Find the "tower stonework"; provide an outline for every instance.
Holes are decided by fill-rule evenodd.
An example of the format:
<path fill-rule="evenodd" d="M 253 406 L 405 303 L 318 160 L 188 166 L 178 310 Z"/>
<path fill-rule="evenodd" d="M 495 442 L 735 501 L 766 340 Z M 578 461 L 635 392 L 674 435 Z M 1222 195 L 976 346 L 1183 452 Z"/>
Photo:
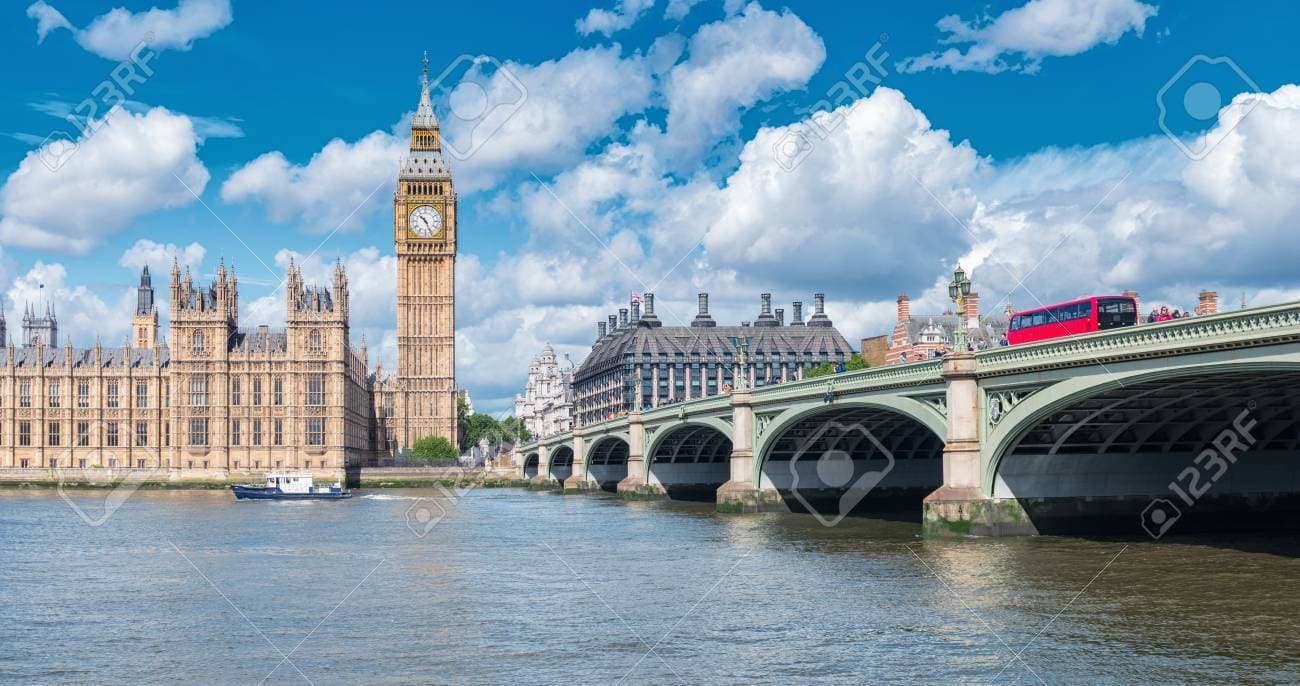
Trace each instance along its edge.
<path fill-rule="evenodd" d="M 151 350 L 158 344 L 159 315 L 154 300 L 154 292 L 148 267 L 144 266 L 137 291 L 137 305 L 132 320 L 132 327 L 134 338 L 134 347 L 146 350 Z"/>
<path fill-rule="evenodd" d="M 450 168 L 442 154 L 439 125 L 430 100 L 426 55 L 419 103 L 411 124 L 409 155 L 401 160 L 394 200 L 394 238 L 397 261 L 397 332 L 398 358 L 397 401 L 392 426 L 397 449 L 410 448 L 416 440 L 428 436 L 443 436 L 456 445 L 455 320 L 455 263 L 457 248 L 457 203 Z"/>

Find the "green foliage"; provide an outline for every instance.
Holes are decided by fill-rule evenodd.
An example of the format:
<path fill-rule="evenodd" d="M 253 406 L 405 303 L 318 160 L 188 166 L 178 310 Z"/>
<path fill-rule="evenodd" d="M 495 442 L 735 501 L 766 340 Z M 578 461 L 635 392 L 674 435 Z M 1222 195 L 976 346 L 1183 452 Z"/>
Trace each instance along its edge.
<path fill-rule="evenodd" d="M 828 363 L 823 363 L 809 368 L 805 375 L 805 378 L 813 378 L 831 375 L 835 373 L 835 365 Z"/>
<path fill-rule="evenodd" d="M 488 414 L 478 413 L 468 416 L 463 415 L 458 419 L 461 452 L 467 451 L 485 437 L 491 445 L 522 440 L 528 440 L 530 436 L 521 419 L 514 417 L 508 417 L 499 421 Z"/>
<path fill-rule="evenodd" d="M 449 440 L 441 436 L 427 436 L 416 441 L 409 454 L 409 461 L 414 462 L 432 462 L 459 458 L 459 453 Z"/>
<path fill-rule="evenodd" d="M 836 364 L 828 362 L 811 367 L 805 375 L 805 378 L 814 378 L 836 374 Z M 856 371 L 869 368 L 869 365 L 859 353 L 853 353 L 851 357 L 845 362 L 845 371 Z"/>
<path fill-rule="evenodd" d="M 517 417 L 512 416 L 501 420 L 500 424 L 503 431 L 506 434 L 512 439 L 518 441 L 528 441 L 532 436 L 525 426 L 523 420 Z"/>
<path fill-rule="evenodd" d="M 499 423 L 489 415 L 481 413 L 477 413 L 464 418 L 460 423 L 460 436 L 461 450 L 465 451 L 478 443 L 481 438 L 487 438 L 490 444 L 499 442 L 501 431 Z"/>

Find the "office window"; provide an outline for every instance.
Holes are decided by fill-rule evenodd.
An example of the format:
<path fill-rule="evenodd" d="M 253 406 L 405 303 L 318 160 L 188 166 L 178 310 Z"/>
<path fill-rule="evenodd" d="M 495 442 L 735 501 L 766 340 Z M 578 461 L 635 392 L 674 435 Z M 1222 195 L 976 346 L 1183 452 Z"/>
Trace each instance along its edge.
<path fill-rule="evenodd" d="M 234 377 L 231 381 L 231 404 L 238 407 L 241 403 L 241 381 L 239 377 Z"/>
<path fill-rule="evenodd" d="M 109 408 L 115 408 L 119 407 L 119 385 L 117 381 L 108 381 L 106 388 L 106 406 Z"/>
<path fill-rule="evenodd" d="M 283 420 L 279 419 L 275 419 L 273 425 L 273 443 L 275 446 L 279 446 L 283 445 Z"/>
<path fill-rule="evenodd" d="M 307 405 L 316 406 L 321 406 L 325 404 L 325 382 L 323 374 L 309 374 L 307 382 L 307 388 L 306 399 Z"/>
<path fill-rule="evenodd" d="M 310 446 L 323 446 L 325 443 L 325 422 L 323 418 L 311 418 L 307 420 L 306 440 L 306 444 Z"/>
<path fill-rule="evenodd" d="M 233 419 L 231 426 L 231 446 L 239 446 L 241 443 L 241 421 L 238 419 Z"/>
<path fill-rule="evenodd" d="M 165 421 L 163 429 L 164 446 L 170 446 L 170 423 Z M 169 467 L 170 465 L 170 459 L 169 461 Z"/>
<path fill-rule="evenodd" d="M 205 335 L 201 332 L 194 332 L 191 339 L 191 348 L 193 353 L 200 353 L 204 350 L 205 344 Z"/>
<path fill-rule="evenodd" d="M 77 386 L 77 408 L 89 408 L 89 384 L 86 382 L 79 382 Z"/>
<path fill-rule="evenodd" d="M 208 419 L 191 419 L 189 431 L 189 445 L 196 446 L 206 446 L 208 443 Z"/>
<path fill-rule="evenodd" d="M 279 406 L 283 404 L 283 381 L 282 377 L 276 377 L 273 382 L 273 405 Z"/>
<path fill-rule="evenodd" d="M 201 376 L 190 379 L 190 406 L 207 406 L 207 397 L 208 384 L 206 376 Z"/>
<path fill-rule="evenodd" d="M 56 408 L 60 407 L 60 384 L 57 382 L 51 382 L 48 387 L 49 407 L 52 408 Z"/>
<path fill-rule="evenodd" d="M 20 385 L 20 389 L 19 406 L 23 408 L 31 408 L 31 386 L 30 382 L 22 382 Z"/>
<path fill-rule="evenodd" d="M 262 378 L 254 378 L 252 381 L 252 404 L 259 407 L 262 403 Z"/>
<path fill-rule="evenodd" d="M 254 419 L 252 423 L 252 445 L 257 446 L 262 445 L 262 423 L 260 419 Z"/>
<path fill-rule="evenodd" d="M 320 331 L 312 331 L 309 335 L 309 352 L 318 353 L 322 351 L 322 337 Z"/>
<path fill-rule="evenodd" d="M 135 442 L 135 447 L 147 447 L 148 443 L 148 421 L 136 421 Z"/>
<path fill-rule="evenodd" d="M 47 446 L 56 447 L 60 445 L 61 431 L 61 425 L 56 421 L 48 422 L 48 439 Z"/>
<path fill-rule="evenodd" d="M 79 447 L 89 447 L 89 422 L 81 421 L 76 424 L 76 445 Z"/>
<path fill-rule="evenodd" d="M 21 446 L 31 446 L 31 425 L 29 421 L 21 421 L 19 424 L 19 437 L 18 444 Z"/>
<path fill-rule="evenodd" d="M 146 408 L 149 406 L 148 397 L 148 386 L 147 382 L 137 382 L 136 387 L 136 408 Z"/>
<path fill-rule="evenodd" d="M 106 445 L 110 447 L 117 447 L 119 444 L 118 422 L 108 422 L 106 425 Z"/>
<path fill-rule="evenodd" d="M 164 393 L 164 407 L 170 407 L 170 401 L 171 397 L 170 388 L 170 383 L 166 383 L 163 387 Z"/>

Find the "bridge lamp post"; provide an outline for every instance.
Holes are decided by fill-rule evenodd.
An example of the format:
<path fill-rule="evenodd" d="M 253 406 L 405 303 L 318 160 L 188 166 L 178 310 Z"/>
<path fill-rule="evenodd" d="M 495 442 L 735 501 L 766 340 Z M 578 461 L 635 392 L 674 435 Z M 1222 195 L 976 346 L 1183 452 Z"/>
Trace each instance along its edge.
<path fill-rule="evenodd" d="M 953 340 L 954 352 L 966 352 L 967 347 L 965 313 L 966 309 L 966 300 L 970 293 L 972 283 L 959 264 L 954 271 L 953 278 L 949 285 L 949 296 L 955 302 L 957 309 L 957 324 L 954 329 Z"/>
<path fill-rule="evenodd" d="M 752 340 L 752 337 L 731 337 L 731 342 L 738 352 L 738 361 L 740 368 L 740 375 L 735 384 L 736 389 L 744 389 L 748 387 L 748 364 L 747 349 Z"/>

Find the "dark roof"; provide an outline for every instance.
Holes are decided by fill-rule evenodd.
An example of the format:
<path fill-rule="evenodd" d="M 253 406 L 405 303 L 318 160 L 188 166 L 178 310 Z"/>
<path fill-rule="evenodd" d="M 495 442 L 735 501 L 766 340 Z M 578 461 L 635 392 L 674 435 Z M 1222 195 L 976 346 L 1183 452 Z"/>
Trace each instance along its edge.
<path fill-rule="evenodd" d="M 662 353 L 670 357 L 680 353 L 686 357 L 696 354 L 736 354 L 731 337 L 747 337 L 751 339 L 748 351 L 752 361 L 757 354 L 786 353 L 818 355 L 824 350 L 831 356 L 852 354 L 853 350 L 847 340 L 833 327 L 788 326 L 771 327 L 735 326 L 703 327 L 653 327 L 643 325 L 621 329 L 601 340 L 583 362 L 575 374 L 575 382 L 585 380 L 622 363 L 625 355 L 657 357 Z"/>
<path fill-rule="evenodd" d="M 43 363 L 44 367 L 63 367 L 66 359 L 67 348 L 44 347 L 44 360 L 39 360 L 37 353 L 38 349 L 34 347 L 17 347 L 13 350 L 16 367 L 36 367 Z M 162 366 L 169 364 L 169 351 L 164 348 L 159 350 L 133 349 L 129 351 L 129 367 L 153 367 L 155 351 L 161 355 Z M 94 348 L 72 348 L 72 366 L 76 368 L 93 366 Z M 101 362 L 103 367 L 121 367 L 124 354 L 123 348 L 103 348 Z"/>
<path fill-rule="evenodd" d="M 287 333 L 283 331 L 264 330 L 260 328 L 252 331 L 240 330 L 231 337 L 231 345 L 233 350 L 242 350 L 245 345 L 250 351 L 255 353 L 274 352 L 283 352 L 287 350 Z"/>

